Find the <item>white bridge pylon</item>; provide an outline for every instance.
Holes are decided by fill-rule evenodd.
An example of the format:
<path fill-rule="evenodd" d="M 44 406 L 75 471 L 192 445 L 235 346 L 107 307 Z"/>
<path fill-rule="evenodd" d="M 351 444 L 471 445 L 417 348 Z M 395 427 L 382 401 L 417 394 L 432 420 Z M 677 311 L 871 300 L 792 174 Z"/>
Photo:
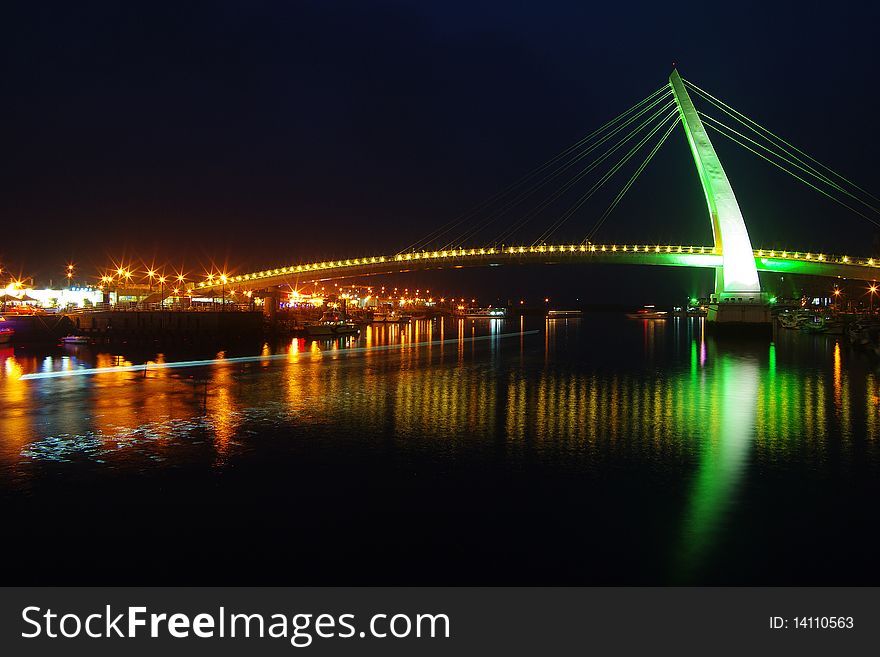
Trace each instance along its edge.
<path fill-rule="evenodd" d="M 705 195 L 710 217 L 716 249 L 723 254 L 723 266 L 716 270 L 716 293 L 718 297 L 731 296 L 759 300 L 761 289 L 753 251 L 743 216 L 728 178 L 677 70 L 673 70 L 669 80 Z"/>

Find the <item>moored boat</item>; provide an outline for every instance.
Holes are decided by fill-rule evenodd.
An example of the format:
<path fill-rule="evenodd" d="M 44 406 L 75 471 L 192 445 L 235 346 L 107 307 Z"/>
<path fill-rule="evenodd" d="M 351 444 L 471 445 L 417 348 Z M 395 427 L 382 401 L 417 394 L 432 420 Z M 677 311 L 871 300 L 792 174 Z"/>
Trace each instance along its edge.
<path fill-rule="evenodd" d="M 400 314 L 392 309 L 385 310 L 377 310 L 372 313 L 371 323 L 406 323 L 410 321 L 411 316 L 406 314 Z"/>
<path fill-rule="evenodd" d="M 850 341 L 854 346 L 874 349 L 880 342 L 880 320 L 874 317 L 864 317 L 853 322 L 845 329 Z"/>
<path fill-rule="evenodd" d="M 705 307 L 688 306 L 687 307 L 675 306 L 670 314 L 673 317 L 685 318 L 692 317 L 707 317 L 707 311 Z"/>
<path fill-rule="evenodd" d="M 90 344 L 91 340 L 88 336 L 80 335 L 67 335 L 69 336 L 62 337 L 60 341 L 64 344 L 69 345 Z"/>
<path fill-rule="evenodd" d="M 339 313 L 325 313 L 318 321 L 306 323 L 304 327 L 307 334 L 311 337 L 334 337 L 358 334 L 360 330 L 357 324 Z"/>
<path fill-rule="evenodd" d="M 497 308 L 490 307 L 478 309 L 468 310 L 463 313 L 463 317 L 471 319 L 504 319 L 506 316 L 506 309 L 502 308 Z"/>
<path fill-rule="evenodd" d="M 823 333 L 827 330 L 825 317 L 819 316 L 812 316 L 809 320 L 804 322 L 801 326 L 801 330 L 811 333 Z"/>
<path fill-rule="evenodd" d="M 812 314 L 805 311 L 801 311 L 789 312 L 787 311 L 778 315 L 779 323 L 781 327 L 795 330 L 800 329 L 808 323 L 812 321 Z"/>
<path fill-rule="evenodd" d="M 631 319 L 666 319 L 669 314 L 665 311 L 658 311 L 654 305 L 646 305 L 641 309 L 634 313 L 627 313 L 626 316 Z"/>
<path fill-rule="evenodd" d="M 0 317 L 0 344 L 10 343 L 16 331 L 10 326 L 6 325 L 6 320 L 2 317 Z"/>
<path fill-rule="evenodd" d="M 547 319 L 568 318 L 582 317 L 582 310 L 561 310 L 549 310 L 547 314 Z"/>

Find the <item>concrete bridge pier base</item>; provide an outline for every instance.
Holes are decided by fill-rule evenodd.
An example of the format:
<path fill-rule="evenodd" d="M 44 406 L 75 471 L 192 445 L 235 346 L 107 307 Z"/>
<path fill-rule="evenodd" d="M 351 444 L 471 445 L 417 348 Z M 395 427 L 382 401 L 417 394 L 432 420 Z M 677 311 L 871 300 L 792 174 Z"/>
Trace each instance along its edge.
<path fill-rule="evenodd" d="M 710 329 L 730 333 L 746 333 L 750 334 L 761 333 L 772 334 L 772 319 L 768 295 L 762 292 L 725 292 L 713 294 L 707 308 L 707 324 Z"/>
<path fill-rule="evenodd" d="M 276 289 L 271 289 L 263 297 L 263 306 L 265 314 L 269 320 L 270 324 L 274 327 L 276 323 L 281 301 L 281 293 Z"/>

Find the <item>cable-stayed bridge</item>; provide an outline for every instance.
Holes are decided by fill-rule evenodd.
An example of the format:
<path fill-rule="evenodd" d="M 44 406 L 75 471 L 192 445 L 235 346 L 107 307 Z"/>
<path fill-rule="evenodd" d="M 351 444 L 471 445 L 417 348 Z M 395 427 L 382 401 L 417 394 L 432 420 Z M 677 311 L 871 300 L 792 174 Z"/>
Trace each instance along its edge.
<path fill-rule="evenodd" d="M 684 79 L 674 69 L 668 83 L 503 190 L 404 249 L 393 252 L 317 262 L 296 263 L 243 274 L 215 273 L 192 286 L 192 293 L 202 296 L 227 290 L 248 291 L 331 280 L 421 270 L 535 263 L 592 263 L 713 268 L 717 275 L 710 309 L 709 321 L 768 321 L 767 295 L 762 292 L 758 271 L 876 280 L 880 271 L 880 260 L 791 249 L 754 249 L 736 196 L 708 134 L 712 130 L 876 226 L 880 226 L 879 199 L 727 104 Z M 679 123 L 683 126 L 705 197 L 714 243 L 710 245 L 600 243 L 595 240 L 603 225 Z M 559 240 L 560 231 L 591 198 L 604 191 L 608 196 L 609 183 L 632 163 L 637 163 L 630 176 L 610 199 L 581 240 Z M 690 91 L 724 116 L 724 122 L 695 108 Z"/>

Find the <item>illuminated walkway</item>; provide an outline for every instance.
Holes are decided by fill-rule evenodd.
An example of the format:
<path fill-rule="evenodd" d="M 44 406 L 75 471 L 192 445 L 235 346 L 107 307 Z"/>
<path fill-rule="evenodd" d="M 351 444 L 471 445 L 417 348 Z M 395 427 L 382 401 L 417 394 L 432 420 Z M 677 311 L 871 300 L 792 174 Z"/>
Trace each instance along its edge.
<path fill-rule="evenodd" d="M 329 280 L 435 269 L 528 264 L 614 264 L 692 267 L 717 269 L 722 266 L 723 255 L 712 246 L 655 245 L 644 244 L 634 245 L 559 244 L 561 245 L 490 247 L 371 256 L 341 260 L 294 264 L 278 268 L 225 277 L 214 276 L 193 286 L 193 294 L 200 295 L 219 293 L 223 290 L 251 291 L 284 285 L 298 286 L 303 284 Z M 761 271 L 847 278 L 869 281 L 880 279 L 880 260 L 798 251 L 760 249 L 753 251 L 756 269 Z"/>

